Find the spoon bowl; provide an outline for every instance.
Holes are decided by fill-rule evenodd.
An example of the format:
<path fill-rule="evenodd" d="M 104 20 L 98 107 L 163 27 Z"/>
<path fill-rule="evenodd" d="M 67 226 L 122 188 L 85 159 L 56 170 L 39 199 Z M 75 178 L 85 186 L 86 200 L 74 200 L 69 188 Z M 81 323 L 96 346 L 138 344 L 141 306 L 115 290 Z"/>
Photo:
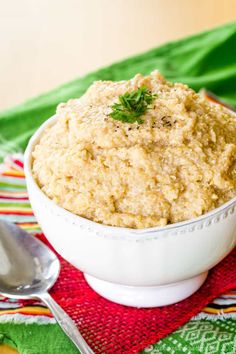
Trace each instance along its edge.
<path fill-rule="evenodd" d="M 46 292 L 53 286 L 57 279 L 60 271 L 60 264 L 58 259 L 54 253 L 39 240 L 35 237 L 31 236 L 15 225 L 1 220 L 0 225 L 0 293 L 9 297 L 24 299 L 37 298 L 39 294 Z"/>
<path fill-rule="evenodd" d="M 55 318 L 62 329 L 72 341 L 82 354 L 93 354 L 93 352 L 87 344 L 78 330 L 75 324 L 72 320 L 66 313 L 54 300 L 47 291 L 53 286 L 57 279 L 60 271 L 60 264 L 56 255 L 43 243 L 35 237 L 30 235 L 12 223 L 4 221 L 0 221 L 0 294 L 10 298 L 19 299 L 30 299 L 35 298 L 44 302 L 52 312 Z"/>

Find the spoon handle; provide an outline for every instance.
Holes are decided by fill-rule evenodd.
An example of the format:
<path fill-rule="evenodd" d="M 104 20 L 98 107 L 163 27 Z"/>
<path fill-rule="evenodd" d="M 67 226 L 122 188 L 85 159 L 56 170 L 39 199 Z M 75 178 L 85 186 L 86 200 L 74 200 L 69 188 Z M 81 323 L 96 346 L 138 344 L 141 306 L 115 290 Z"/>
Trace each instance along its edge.
<path fill-rule="evenodd" d="M 49 294 L 50 293 L 42 293 L 44 294 L 37 295 L 39 299 L 45 303 L 52 313 L 60 326 L 65 333 L 71 340 L 80 351 L 81 354 L 94 354 L 94 353 L 83 338 L 72 319 L 68 316 L 66 312 L 59 306 Z"/>

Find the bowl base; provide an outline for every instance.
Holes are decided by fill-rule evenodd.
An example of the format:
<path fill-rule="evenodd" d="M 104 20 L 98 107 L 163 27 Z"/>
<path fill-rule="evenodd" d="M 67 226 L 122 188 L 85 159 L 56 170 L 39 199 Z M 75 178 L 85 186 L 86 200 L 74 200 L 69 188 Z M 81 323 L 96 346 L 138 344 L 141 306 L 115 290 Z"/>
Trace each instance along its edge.
<path fill-rule="evenodd" d="M 113 283 L 98 279 L 85 273 L 84 275 L 86 280 L 93 290 L 105 298 L 113 302 L 124 305 L 141 308 L 159 307 L 172 304 L 180 301 L 190 296 L 199 289 L 206 279 L 208 272 L 204 272 L 192 278 L 177 282 L 160 286 L 129 286 Z"/>

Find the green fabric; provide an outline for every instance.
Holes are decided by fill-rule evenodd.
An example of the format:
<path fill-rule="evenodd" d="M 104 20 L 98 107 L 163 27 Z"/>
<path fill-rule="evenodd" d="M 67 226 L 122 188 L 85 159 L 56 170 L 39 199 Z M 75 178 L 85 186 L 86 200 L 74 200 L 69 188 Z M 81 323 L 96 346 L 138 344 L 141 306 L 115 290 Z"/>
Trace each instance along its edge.
<path fill-rule="evenodd" d="M 170 335 L 140 353 L 141 354 L 185 354 L 236 354 L 236 320 L 229 319 L 224 321 L 220 320 L 216 321 L 212 320 L 191 321 Z"/>
<path fill-rule="evenodd" d="M 30 136 L 41 123 L 55 112 L 55 108 L 59 102 L 82 95 L 90 84 L 95 80 L 119 80 L 131 78 L 138 72 L 146 74 L 157 68 L 169 79 L 186 83 L 196 90 L 204 87 L 212 91 L 227 102 L 236 106 L 236 21 L 219 28 L 164 45 L 145 53 L 128 59 L 97 71 L 64 85 L 50 92 L 30 100 L 27 102 L 7 111 L 0 113 L 0 159 L 8 152 L 17 152 L 24 149 Z M 180 329 L 143 352 L 166 354 L 164 353 L 180 353 L 235 353 L 236 327 L 236 320 L 212 321 L 203 320 L 190 322 Z M 62 353 L 73 354 L 77 352 L 62 332 L 57 325 L 34 325 L 7 324 L 0 324 L 0 341 L 13 341 L 21 354 L 53 354 Z"/>
<path fill-rule="evenodd" d="M 27 102 L 7 111 L 0 113 L 0 157 L 4 156 L 6 152 L 19 151 L 19 149 L 24 149 L 29 138 L 38 126 L 47 118 L 54 114 L 57 104 L 70 98 L 77 97 L 83 94 L 90 84 L 95 80 L 121 80 L 130 78 L 138 72 L 145 74 L 149 74 L 153 69 L 158 69 L 169 79 L 173 81 L 180 81 L 186 83 L 196 90 L 205 87 L 211 90 L 229 103 L 236 105 L 236 22 L 177 41 L 166 44 L 145 53 L 128 59 L 104 68 L 68 83 L 50 92 L 30 100 Z"/>
<path fill-rule="evenodd" d="M 223 321 L 219 320 L 215 321 L 211 320 L 205 320 L 191 321 L 179 329 L 156 344 L 152 345 L 140 353 L 141 354 L 192 354 L 203 354 L 207 353 L 212 354 L 232 354 L 236 353 L 236 321 L 230 319 Z M 49 324 L 47 325 L 27 324 L 11 324 L 0 324 L 0 343 L 3 342 L 17 348 L 20 354 L 57 354 L 61 353 L 72 354 L 78 354 L 77 350 L 60 329 L 58 325 Z"/>
<path fill-rule="evenodd" d="M 4 344 L 2 345 L 7 345 L 11 347 L 12 348 L 17 349 L 17 345 L 16 344 L 8 335 L 9 334 L 4 333 L 0 333 L 0 354 L 1 352 L 1 345 Z"/>
<path fill-rule="evenodd" d="M 61 330 L 59 326 L 54 324 L 41 325 L 35 324 L 24 324 L 4 323 L 0 325 L 0 342 L 7 344 L 18 350 L 20 354 L 78 354 L 78 351 L 67 337 Z M 1 352 L 1 346 L 0 348 L 0 354 Z"/>

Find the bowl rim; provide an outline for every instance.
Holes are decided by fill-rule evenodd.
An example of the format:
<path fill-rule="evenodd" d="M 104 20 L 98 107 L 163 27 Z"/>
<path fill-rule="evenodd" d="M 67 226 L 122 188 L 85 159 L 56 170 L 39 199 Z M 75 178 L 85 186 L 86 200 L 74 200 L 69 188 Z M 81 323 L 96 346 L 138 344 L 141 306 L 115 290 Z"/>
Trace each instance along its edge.
<path fill-rule="evenodd" d="M 81 225 L 81 223 L 86 224 L 89 226 L 112 231 L 120 231 L 126 233 L 142 236 L 143 235 L 155 233 L 162 233 L 166 231 L 170 231 L 177 230 L 183 227 L 191 226 L 204 221 L 211 217 L 215 217 L 223 212 L 227 209 L 236 204 L 236 197 L 232 198 L 227 202 L 216 208 L 198 217 L 191 219 L 163 226 L 157 226 L 146 228 L 136 229 L 116 226 L 112 226 L 99 223 L 83 217 L 73 213 L 65 209 L 57 204 L 46 195 L 41 189 L 38 185 L 33 176 L 32 171 L 31 165 L 32 159 L 32 152 L 34 147 L 37 143 L 41 135 L 46 127 L 50 127 L 57 120 L 58 116 L 56 114 L 46 120 L 35 132 L 30 139 L 26 148 L 24 155 L 24 169 L 26 178 L 26 182 L 31 183 L 40 195 L 50 205 L 55 208 L 59 211 L 64 213 L 67 217 L 73 219 L 73 223 L 77 223 Z"/>

